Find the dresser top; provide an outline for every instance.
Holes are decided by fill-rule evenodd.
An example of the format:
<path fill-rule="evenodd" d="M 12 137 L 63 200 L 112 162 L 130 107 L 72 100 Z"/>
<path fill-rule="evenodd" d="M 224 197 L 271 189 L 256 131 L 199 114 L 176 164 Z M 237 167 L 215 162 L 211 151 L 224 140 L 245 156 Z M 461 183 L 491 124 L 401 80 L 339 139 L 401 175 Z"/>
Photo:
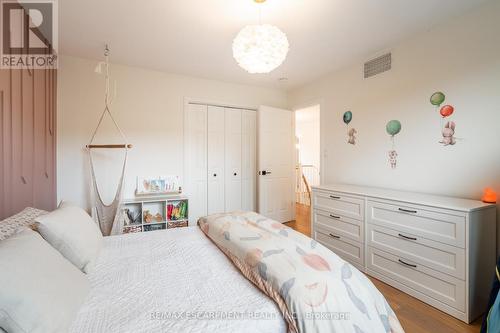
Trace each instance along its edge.
<path fill-rule="evenodd" d="M 370 197 L 417 204 L 428 206 L 468 212 L 497 206 L 494 204 L 488 204 L 481 201 L 458 198 L 411 192 L 401 191 L 372 187 L 354 185 L 340 184 L 326 184 L 328 185 L 312 186 L 313 190 L 325 190 Z"/>

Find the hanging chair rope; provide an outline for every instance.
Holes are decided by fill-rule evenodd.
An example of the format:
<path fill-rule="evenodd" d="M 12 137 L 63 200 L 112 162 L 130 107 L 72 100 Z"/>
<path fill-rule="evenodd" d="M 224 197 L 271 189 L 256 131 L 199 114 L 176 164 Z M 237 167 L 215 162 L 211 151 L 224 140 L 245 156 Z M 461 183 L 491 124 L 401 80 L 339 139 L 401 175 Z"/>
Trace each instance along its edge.
<path fill-rule="evenodd" d="M 91 176 L 91 180 L 92 206 L 92 213 L 104 236 L 122 233 L 123 225 L 123 219 L 120 218 L 119 210 L 121 205 L 123 190 L 124 178 L 128 156 L 128 149 L 132 147 L 128 142 L 125 135 L 114 118 L 109 108 L 110 101 L 109 98 L 109 50 L 107 45 L 104 53 L 105 59 L 105 107 L 100 117 L 97 125 L 87 146 L 89 157 Z M 98 186 L 94 163 L 92 156 L 92 148 L 121 148 L 125 149 L 125 154 L 121 173 L 116 192 L 112 202 L 109 204 L 105 204 Z M 118 145 L 113 144 L 99 145 L 94 145 L 93 142 L 106 114 L 110 117 L 115 127 L 123 139 L 125 143 Z"/>

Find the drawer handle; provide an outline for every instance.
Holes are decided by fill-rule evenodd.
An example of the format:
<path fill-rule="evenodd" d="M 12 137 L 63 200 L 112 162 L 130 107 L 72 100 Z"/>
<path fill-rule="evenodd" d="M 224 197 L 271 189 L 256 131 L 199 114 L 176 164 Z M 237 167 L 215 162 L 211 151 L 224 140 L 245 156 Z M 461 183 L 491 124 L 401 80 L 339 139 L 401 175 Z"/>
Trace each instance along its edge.
<path fill-rule="evenodd" d="M 407 263 L 404 261 L 400 259 L 397 260 L 400 262 L 400 263 L 413 268 L 417 268 L 417 265 Z"/>
<path fill-rule="evenodd" d="M 329 216 L 332 218 L 337 219 L 341 219 L 341 217 L 340 216 L 336 216 L 331 214 Z"/>
<path fill-rule="evenodd" d="M 337 196 L 330 195 L 330 198 L 338 200 L 339 199 L 341 199 L 341 197 Z"/>
<path fill-rule="evenodd" d="M 336 239 L 340 239 L 340 236 L 335 235 L 330 233 L 329 236 L 331 236 L 331 237 Z"/>
<path fill-rule="evenodd" d="M 400 208 L 399 207 L 399 211 L 402 211 L 403 212 L 416 214 L 418 212 L 415 210 L 411 210 Z"/>
<path fill-rule="evenodd" d="M 417 238 L 406 236 L 400 233 L 399 232 L 398 236 L 408 240 L 411 240 L 416 241 L 417 239 Z"/>

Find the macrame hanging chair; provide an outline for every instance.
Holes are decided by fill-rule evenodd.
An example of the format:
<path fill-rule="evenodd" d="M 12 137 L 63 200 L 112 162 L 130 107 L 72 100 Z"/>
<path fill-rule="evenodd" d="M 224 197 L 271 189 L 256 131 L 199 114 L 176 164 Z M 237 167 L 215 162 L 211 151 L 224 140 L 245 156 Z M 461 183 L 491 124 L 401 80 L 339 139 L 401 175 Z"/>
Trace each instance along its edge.
<path fill-rule="evenodd" d="M 103 235 L 105 236 L 121 234 L 123 230 L 123 220 L 120 216 L 120 208 L 122 200 L 124 178 L 128 155 L 128 150 L 133 147 L 128 142 L 126 137 L 115 120 L 111 112 L 109 107 L 112 102 L 109 98 L 109 50 L 107 45 L 104 53 L 105 62 L 98 65 L 96 72 L 100 72 L 101 65 L 104 65 L 106 86 L 105 91 L 105 108 L 101 115 L 97 125 L 87 146 L 89 157 L 91 176 L 91 192 L 92 214 L 100 228 Z M 124 149 L 125 152 L 121 174 L 113 201 L 108 204 L 104 203 L 101 193 L 98 186 L 92 152 L 93 149 Z M 124 142 L 124 144 L 94 144 L 94 140 L 103 120 L 106 115 L 109 116 Z"/>

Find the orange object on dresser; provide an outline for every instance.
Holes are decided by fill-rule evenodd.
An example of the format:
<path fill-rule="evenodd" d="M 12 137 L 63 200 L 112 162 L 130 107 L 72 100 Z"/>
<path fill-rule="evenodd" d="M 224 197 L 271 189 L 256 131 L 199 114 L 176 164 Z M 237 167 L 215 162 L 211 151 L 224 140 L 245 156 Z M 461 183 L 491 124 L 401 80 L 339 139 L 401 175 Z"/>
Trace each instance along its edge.
<path fill-rule="evenodd" d="M 483 198 L 482 196 L 482 201 L 486 203 L 496 203 L 497 201 L 497 195 L 494 190 L 490 188 L 486 188 L 484 191 Z"/>

